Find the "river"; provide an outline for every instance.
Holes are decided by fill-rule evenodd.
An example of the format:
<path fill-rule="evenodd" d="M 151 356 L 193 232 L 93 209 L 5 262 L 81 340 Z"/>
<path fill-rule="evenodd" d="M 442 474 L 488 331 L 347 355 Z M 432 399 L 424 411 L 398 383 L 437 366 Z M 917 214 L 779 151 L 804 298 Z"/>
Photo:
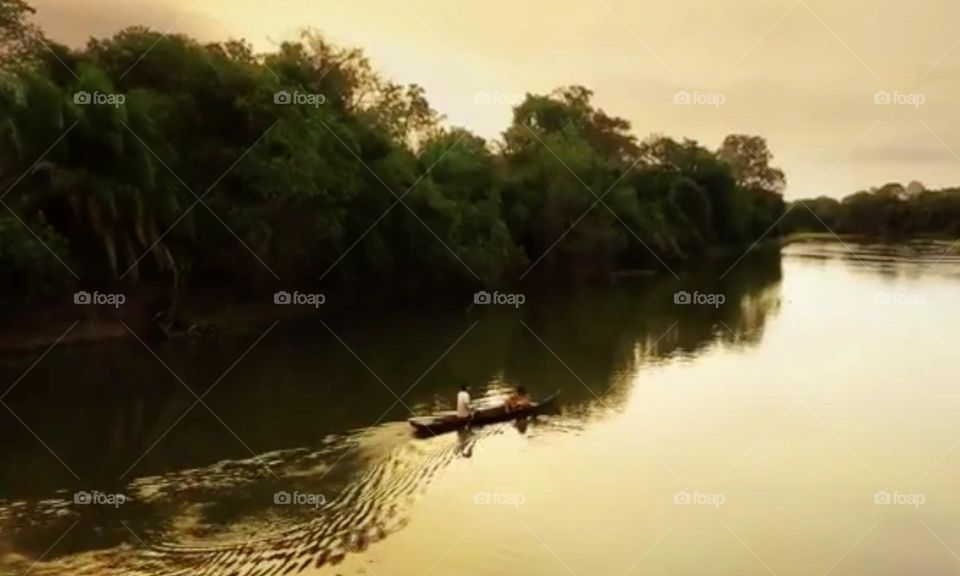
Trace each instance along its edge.
<path fill-rule="evenodd" d="M 603 288 L 567 287 L 525 294 L 523 305 L 494 305 L 418 306 L 385 314 L 341 315 L 266 323 L 253 331 L 158 344 L 129 341 L 67 346 L 4 357 L 0 369 L 5 392 L 0 417 L 0 574 L 195 574 L 540 575 L 717 574 L 946 574 L 960 570 L 960 490 L 960 393 L 956 386 L 960 353 L 960 263 L 938 242 L 884 245 L 816 241 L 787 245 L 781 253 L 762 251 L 681 274 L 625 278 Z M 522 384 L 537 398 L 560 390 L 557 408 L 536 418 L 425 439 L 413 438 L 406 417 L 449 408 L 461 384 L 482 399 Z"/>

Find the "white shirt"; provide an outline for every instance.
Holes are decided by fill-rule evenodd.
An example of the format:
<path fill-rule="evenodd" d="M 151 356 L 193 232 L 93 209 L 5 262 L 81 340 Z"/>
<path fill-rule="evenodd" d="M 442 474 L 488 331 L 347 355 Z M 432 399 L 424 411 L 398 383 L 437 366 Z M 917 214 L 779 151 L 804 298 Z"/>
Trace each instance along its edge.
<path fill-rule="evenodd" d="M 470 397 L 468 392 L 464 391 L 460 391 L 457 395 L 457 416 L 464 419 L 470 415 Z"/>

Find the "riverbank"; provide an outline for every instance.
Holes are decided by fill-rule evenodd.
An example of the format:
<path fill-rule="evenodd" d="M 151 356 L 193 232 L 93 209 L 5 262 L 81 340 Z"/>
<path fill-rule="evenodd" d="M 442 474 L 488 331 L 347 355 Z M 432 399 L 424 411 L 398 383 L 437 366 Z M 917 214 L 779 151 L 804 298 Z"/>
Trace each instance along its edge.
<path fill-rule="evenodd" d="M 933 243 L 937 242 L 952 243 L 958 240 L 957 236 L 928 234 L 906 237 L 874 236 L 858 234 L 837 234 L 830 232 L 799 232 L 783 236 L 779 241 L 781 246 L 802 242 L 834 242 L 834 241 L 863 243 L 867 242 L 896 244 L 901 243 Z"/>
<path fill-rule="evenodd" d="M 241 331 L 274 319 L 278 320 L 307 317 L 319 313 L 319 306 L 295 305 L 279 305 L 273 302 L 273 294 L 268 294 L 259 299 L 233 294 L 225 295 L 222 291 L 210 290 L 185 296 L 178 307 L 178 325 L 167 333 L 161 333 L 155 320 L 157 296 L 148 289 L 127 295 L 122 305 L 116 306 L 79 305 L 73 302 L 29 306 L 15 312 L 9 312 L 5 320 L 6 328 L 0 336 L 0 351 L 21 351 L 50 346 L 55 343 L 66 344 L 80 344 L 138 337 L 144 340 L 195 338 L 213 335 L 217 333 Z"/>
<path fill-rule="evenodd" d="M 401 293 L 388 289 L 318 291 L 314 294 L 299 293 L 308 300 L 315 296 L 317 301 L 286 305 L 274 301 L 277 292 L 265 287 L 254 293 L 229 286 L 209 286 L 185 291 L 177 305 L 177 325 L 169 331 L 158 330 L 157 311 L 170 306 L 163 286 L 143 286 L 134 291 L 125 291 L 121 305 L 77 305 L 71 295 L 64 295 L 56 304 L 36 303 L 8 311 L 4 318 L 5 329 L 0 336 L 0 352 L 15 352 L 48 347 L 54 344 L 81 344 L 139 338 L 148 342 L 213 337 L 218 334 L 242 332 L 277 321 L 321 317 L 331 322 L 347 314 L 382 315 L 408 308 L 417 309 L 430 305 L 449 306 L 450 310 L 466 310 L 472 306 L 474 288 L 469 286 L 422 289 L 415 292 Z M 532 276 L 521 284 L 499 287 L 499 292 L 522 293 L 529 297 L 621 282 L 642 282 L 673 281 L 674 272 L 682 276 L 716 266 L 720 268 L 717 275 L 728 267 L 724 263 L 741 259 L 745 252 L 756 253 L 777 251 L 785 244 L 778 238 L 764 240 L 752 246 L 714 248 L 706 255 L 680 264 L 672 264 L 670 272 L 663 268 L 623 269 L 605 274 L 572 278 L 558 284 L 555 279 Z M 288 288 L 291 298 L 297 293 Z"/>
<path fill-rule="evenodd" d="M 149 339 L 150 326 L 143 314 L 124 314 L 117 311 L 84 317 L 65 306 L 51 308 L 35 309 L 17 315 L 7 323 L 7 327 L 0 337 L 0 351 L 22 351 L 49 346 L 56 342 L 64 344 L 81 344 L 116 339 L 132 338 L 131 331 L 141 338 Z M 200 310 L 188 313 L 191 323 L 198 326 L 235 327 L 252 324 L 269 316 L 276 316 L 278 312 L 273 306 L 268 309 L 266 305 L 249 303 L 233 304 L 217 309 Z M 185 330 L 182 336 L 191 337 L 200 334 Z"/>

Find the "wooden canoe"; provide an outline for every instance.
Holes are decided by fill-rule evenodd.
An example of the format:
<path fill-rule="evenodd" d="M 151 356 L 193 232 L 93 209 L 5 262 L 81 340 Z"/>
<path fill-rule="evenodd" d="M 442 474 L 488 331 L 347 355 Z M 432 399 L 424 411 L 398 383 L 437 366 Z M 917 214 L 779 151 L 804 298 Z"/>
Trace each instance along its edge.
<path fill-rule="evenodd" d="M 471 426 L 480 426 L 488 424 L 507 421 L 531 415 L 541 411 L 554 403 L 559 393 L 558 392 L 537 402 L 531 402 L 528 406 L 508 411 L 502 404 L 475 409 L 471 417 L 465 418 L 458 418 L 456 411 L 445 411 L 426 416 L 409 418 L 409 423 L 414 427 L 418 434 L 425 435 L 435 435 Z"/>

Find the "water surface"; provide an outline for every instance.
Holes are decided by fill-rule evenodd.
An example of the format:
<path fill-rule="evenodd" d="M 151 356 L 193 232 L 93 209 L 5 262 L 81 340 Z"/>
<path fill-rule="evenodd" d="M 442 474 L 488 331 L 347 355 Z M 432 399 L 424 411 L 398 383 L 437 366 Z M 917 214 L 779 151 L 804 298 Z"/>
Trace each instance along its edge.
<path fill-rule="evenodd" d="M 954 486 L 960 466 L 960 392 L 956 390 L 960 268 L 940 242 L 897 246 L 819 242 L 790 245 L 780 255 L 767 253 L 698 269 L 679 278 L 634 278 L 600 289 L 555 289 L 549 297 L 530 293 L 522 308 L 476 307 L 418 308 L 378 317 L 368 315 L 267 324 L 255 332 L 157 345 L 152 353 L 136 342 L 57 348 L 41 360 L 4 399 L 11 409 L 0 420 L 0 572 L 43 574 L 518 574 L 945 574 L 960 569 L 960 497 Z M 511 386 L 524 385 L 538 397 L 561 389 L 559 413 L 427 440 L 412 439 L 405 417 L 449 407 L 461 383 L 478 396 L 494 397 Z M 130 500 L 117 507 L 74 504 L 76 491 L 124 494 Z M 12 385 L 44 351 L 4 359 L 2 380 Z M 720 307 L 674 304 L 678 290 L 725 296 Z M 276 503 L 278 492 L 314 497 L 303 504 Z"/>

